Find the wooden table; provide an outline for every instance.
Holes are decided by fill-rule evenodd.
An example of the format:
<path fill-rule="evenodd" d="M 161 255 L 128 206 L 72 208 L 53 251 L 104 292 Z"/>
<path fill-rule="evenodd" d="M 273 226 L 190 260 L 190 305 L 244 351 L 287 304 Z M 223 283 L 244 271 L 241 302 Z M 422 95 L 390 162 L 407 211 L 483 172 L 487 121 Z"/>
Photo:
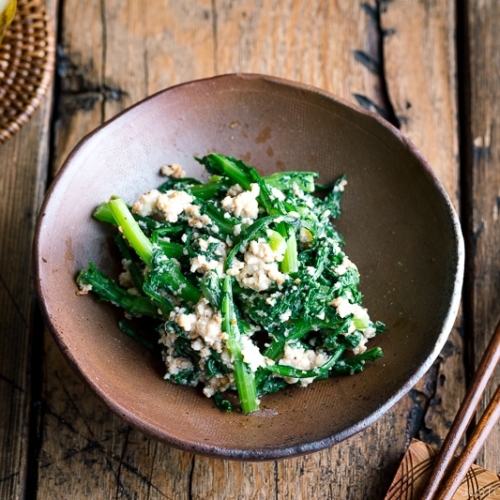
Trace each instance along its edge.
<path fill-rule="evenodd" d="M 171 0 L 45 0 L 60 40 L 53 91 L 21 132 L 0 147 L 0 499 L 150 499 L 382 499 L 412 437 L 439 445 L 462 399 L 468 379 L 500 315 L 499 209 L 500 205 L 500 144 L 497 127 L 500 115 L 500 6 L 498 0 Z M 228 72 L 252 72 L 270 74 L 315 85 L 379 113 L 403 131 L 420 148 L 433 167 L 462 217 L 468 257 L 462 310 L 443 352 L 423 379 L 377 423 L 340 445 L 308 456 L 276 462 L 241 463 L 194 456 L 150 440 L 111 413 L 72 372 L 43 325 L 33 294 L 31 252 L 35 221 L 47 185 L 75 144 L 88 132 L 123 109 L 155 91 L 180 82 Z M 500 471 L 500 427 L 488 440 L 478 460 L 485 468 Z"/>

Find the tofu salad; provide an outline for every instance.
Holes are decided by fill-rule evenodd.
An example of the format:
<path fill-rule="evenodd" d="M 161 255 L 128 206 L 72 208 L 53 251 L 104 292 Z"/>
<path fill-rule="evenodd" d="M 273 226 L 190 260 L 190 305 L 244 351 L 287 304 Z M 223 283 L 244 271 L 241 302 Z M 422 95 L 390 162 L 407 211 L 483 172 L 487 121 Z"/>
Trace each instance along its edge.
<path fill-rule="evenodd" d="M 362 304 L 357 267 L 342 250 L 344 241 L 332 222 L 341 214 L 340 203 L 347 182 L 344 175 L 329 185 L 316 184 L 318 174 L 306 171 L 285 171 L 263 176 L 240 160 L 214 153 L 197 159 L 211 176 L 207 183 L 187 176 L 180 165 L 162 166 L 161 173 L 168 178 L 162 185 L 143 194 L 131 206 L 116 195 L 96 208 L 94 218 L 116 226 L 115 242 L 120 254 L 123 271 L 115 281 L 91 263 L 77 276 L 78 294 L 94 293 L 124 310 L 124 318 L 118 323 L 121 330 L 160 356 L 165 364 L 165 379 L 177 384 L 199 387 L 224 412 L 235 408 L 249 414 L 259 409 L 261 397 L 294 384 L 304 387 L 314 381 L 334 376 L 355 374 L 363 370 L 367 361 L 374 361 L 383 355 L 379 347 L 367 348 L 367 342 L 385 329 L 383 323 L 372 320 Z"/>

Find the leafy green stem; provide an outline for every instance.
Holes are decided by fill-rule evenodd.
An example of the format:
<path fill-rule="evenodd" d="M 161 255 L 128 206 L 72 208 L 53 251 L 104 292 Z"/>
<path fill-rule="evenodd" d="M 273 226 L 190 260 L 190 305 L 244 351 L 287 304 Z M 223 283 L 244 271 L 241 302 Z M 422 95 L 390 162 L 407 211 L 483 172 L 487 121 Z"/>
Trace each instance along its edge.
<path fill-rule="evenodd" d="M 90 285 L 92 290 L 97 293 L 101 300 L 108 301 L 119 307 L 123 308 L 125 311 L 134 316 L 142 316 L 159 317 L 158 309 L 147 297 L 131 295 L 114 281 L 98 270 L 91 261 L 88 268 L 81 271 L 76 279 L 79 286 Z"/>
<path fill-rule="evenodd" d="M 321 366 L 313 369 L 307 370 L 298 369 L 291 366 L 279 364 L 267 365 L 265 369 L 268 371 L 275 373 L 281 376 L 296 378 L 313 378 L 326 374 L 338 361 L 342 355 L 346 347 L 340 344 L 333 352 L 330 358 Z"/>
<path fill-rule="evenodd" d="M 241 342 L 240 333 L 234 307 L 232 288 L 232 276 L 226 276 L 224 280 L 222 307 L 224 330 L 228 336 L 227 343 L 228 349 L 233 361 L 235 381 L 243 413 L 250 413 L 259 409 L 259 404 L 257 398 L 257 392 L 254 374 L 243 360 L 243 356 L 241 348 Z"/>
<path fill-rule="evenodd" d="M 153 246 L 151 242 L 143 232 L 124 201 L 124 200 L 118 197 L 113 197 L 108 203 L 109 208 L 116 222 L 121 228 L 124 235 L 139 256 L 145 263 L 149 267 L 151 267 L 152 248 Z"/>

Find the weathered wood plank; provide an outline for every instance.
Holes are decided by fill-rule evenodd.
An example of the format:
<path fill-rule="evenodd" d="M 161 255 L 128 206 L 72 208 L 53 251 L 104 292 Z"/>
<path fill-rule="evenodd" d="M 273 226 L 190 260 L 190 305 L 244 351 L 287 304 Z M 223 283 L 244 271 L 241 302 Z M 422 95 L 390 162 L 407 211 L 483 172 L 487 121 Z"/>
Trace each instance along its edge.
<path fill-rule="evenodd" d="M 432 166 L 455 207 L 459 210 L 460 186 L 459 182 L 458 119 L 457 75 L 455 42 L 455 2 L 450 0 L 416 2 L 405 0 L 396 2 L 384 2 L 381 13 L 382 27 L 385 33 L 384 48 L 387 88 L 400 128 L 419 148 Z M 462 316 L 460 313 L 446 346 L 432 369 L 412 393 L 425 412 L 425 424 L 419 433 L 419 437 L 435 445 L 440 445 L 458 408 L 465 391 L 465 369 L 463 361 Z"/>
<path fill-rule="evenodd" d="M 140 6 L 135 2 L 65 0 L 63 42 L 73 79 L 63 75 L 55 148 L 57 166 L 84 133 L 146 95 L 178 82 L 229 72 L 260 72 L 297 80 L 330 90 L 344 98 L 391 116 L 383 75 L 380 15 L 376 0 L 366 2 L 311 0 L 296 1 L 256 0 L 202 0 L 187 2 L 153 0 Z M 405 398 L 376 424 L 353 438 L 330 449 L 304 457 L 272 463 L 238 463 L 192 456 L 151 441 L 126 426 L 106 409 L 69 369 L 51 339 L 47 337 L 44 390 L 46 409 L 43 419 L 43 440 L 39 471 L 39 498 L 88 498 L 94 495 L 133 498 L 310 498 L 380 498 L 388 486 L 406 445 L 418 430 L 431 391 L 422 386 L 420 393 Z M 433 64 L 447 74 L 447 60 L 433 57 L 431 61 L 420 61 L 421 68 Z M 414 113 L 420 119 L 432 120 L 427 115 L 434 111 L 415 102 Z M 452 49 L 434 28 L 430 28 L 449 58 Z M 449 9 L 442 12 L 429 7 L 436 17 L 450 16 Z M 400 73 L 391 75 L 391 84 L 398 84 Z M 71 29 L 84 23 L 86 29 Z M 79 478 L 74 477 L 74 470 L 79 470 Z"/>
<path fill-rule="evenodd" d="M 396 2 L 384 2 L 381 13 L 382 28 L 385 33 L 384 40 L 384 62 L 388 92 L 402 131 L 419 147 L 443 184 L 454 205 L 458 210 L 459 194 L 459 175 L 457 77 L 455 42 L 455 2 L 451 0 L 428 0 L 417 2 L 410 0 L 403 0 Z"/>
<path fill-rule="evenodd" d="M 34 307 L 35 303 L 32 284 L 31 250 L 37 213 L 44 195 L 49 153 L 47 140 L 40 140 L 48 137 L 52 98 L 49 94 L 27 125 L 0 147 L 0 357 L 0 498 L 23 498 L 27 491 L 30 418 L 32 412 L 31 355 L 33 340 Z M 52 1 L 46 3 L 49 14 L 54 14 L 56 2 Z"/>
<path fill-rule="evenodd" d="M 471 0 L 466 3 L 467 9 L 465 13 L 466 29 L 470 44 L 466 62 L 469 71 L 470 87 L 466 96 L 470 113 L 469 128 L 464 128 L 464 138 L 467 148 L 468 186 L 472 206 L 469 214 L 468 239 L 471 261 L 470 291 L 468 297 L 473 311 L 470 324 L 472 330 L 474 361 L 476 365 L 485 348 L 500 317 L 498 298 L 500 291 L 500 262 L 498 250 L 500 246 L 499 200 L 500 194 L 500 145 L 497 126 L 498 117 L 500 112 L 500 88 L 498 77 L 500 66 L 498 55 L 500 48 L 500 39 L 498 35 L 500 27 L 500 4 L 493 0 Z M 478 460 L 479 464 L 496 472 L 500 471 L 500 428 L 497 426 L 487 440 Z M 498 372 L 488 389 L 482 409 L 484 409 L 500 380 Z"/>
<path fill-rule="evenodd" d="M 48 138 L 52 100 L 49 94 L 28 124 L 13 137 L 0 147 L 0 246 L 0 367 L 0 498 L 23 498 L 28 490 L 28 466 L 30 419 L 32 411 L 31 354 L 34 330 L 34 297 L 32 285 L 31 249 L 37 213 L 44 195 L 49 156 L 48 141 L 39 139 Z M 49 14 L 54 15 L 57 2 L 53 0 L 46 3 Z"/>
<path fill-rule="evenodd" d="M 47 163 L 47 151 L 26 150 L 23 146 L 24 142 L 44 134 L 48 116 L 45 109 L 35 116 L 29 125 L 0 149 L 0 163 L 5 167 L 0 170 L 0 283 L 0 330 L 2 334 L 0 338 L 0 457 L 0 498 L 15 498 L 22 495 L 25 489 L 28 445 L 29 413 L 31 403 L 30 362 L 30 351 L 34 302 L 30 273 L 25 271 L 31 260 L 30 249 L 34 231 L 35 215 L 43 194 L 42 184 Z"/>
<path fill-rule="evenodd" d="M 103 119 L 103 102 L 106 97 L 102 76 L 103 58 L 103 42 L 104 30 L 101 20 L 101 2 L 96 0 L 79 3 L 77 7 L 68 2 L 64 1 L 62 6 L 61 41 L 57 64 L 57 74 L 60 84 L 60 89 L 56 101 L 55 131 L 56 137 L 54 148 L 54 170 L 58 170 L 62 162 L 81 138 L 87 133 L 101 124 Z M 78 29 L 73 28 L 78 25 Z"/>

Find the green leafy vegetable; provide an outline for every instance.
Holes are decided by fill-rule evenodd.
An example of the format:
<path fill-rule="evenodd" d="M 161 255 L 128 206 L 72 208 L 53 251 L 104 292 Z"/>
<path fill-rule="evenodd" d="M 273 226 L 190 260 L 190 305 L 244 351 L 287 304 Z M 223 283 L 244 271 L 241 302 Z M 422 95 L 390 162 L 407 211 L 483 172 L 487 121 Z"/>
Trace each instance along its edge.
<path fill-rule="evenodd" d="M 128 319 L 119 322 L 120 329 L 147 349 L 161 354 L 166 370 L 165 379 L 174 383 L 200 387 L 221 411 L 240 410 L 248 414 L 259 409 L 260 398 L 294 384 L 305 386 L 316 380 L 358 373 L 383 355 L 379 347 L 367 348 L 366 343 L 386 329 L 383 323 L 371 320 L 362 303 L 359 271 L 343 251 L 344 241 L 332 222 L 341 214 L 341 201 L 347 180 L 343 175 L 330 184 L 316 184 L 318 174 L 304 171 L 280 172 L 262 177 L 256 169 L 235 158 L 213 153 L 197 160 L 212 176 L 208 182 L 186 177 L 171 177 L 156 189 L 148 191 L 131 206 L 115 195 L 95 209 L 94 217 L 119 232 L 114 239 L 124 269 L 116 280 L 107 276 L 92 263 L 78 274 L 79 295 L 90 292 L 122 309 Z"/>

